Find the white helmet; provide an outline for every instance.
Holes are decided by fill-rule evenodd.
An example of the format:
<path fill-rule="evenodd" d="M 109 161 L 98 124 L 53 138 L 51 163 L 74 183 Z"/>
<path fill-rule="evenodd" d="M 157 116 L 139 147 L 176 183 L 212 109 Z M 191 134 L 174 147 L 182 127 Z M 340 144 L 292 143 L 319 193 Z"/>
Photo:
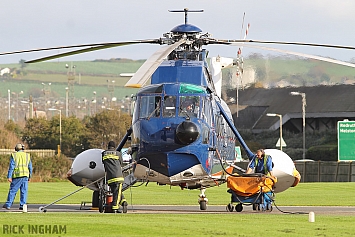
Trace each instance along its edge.
<path fill-rule="evenodd" d="M 25 148 L 25 146 L 23 144 L 19 143 L 17 145 L 16 143 L 15 150 L 15 151 L 24 150 Z"/>

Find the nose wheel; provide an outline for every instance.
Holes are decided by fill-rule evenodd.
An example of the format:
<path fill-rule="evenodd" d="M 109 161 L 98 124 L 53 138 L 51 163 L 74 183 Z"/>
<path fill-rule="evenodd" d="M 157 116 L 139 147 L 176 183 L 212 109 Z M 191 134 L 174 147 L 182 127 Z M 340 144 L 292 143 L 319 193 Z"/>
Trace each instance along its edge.
<path fill-rule="evenodd" d="M 208 199 L 206 198 L 205 191 L 207 189 L 203 188 L 200 191 L 202 192 L 200 193 L 198 201 L 200 206 L 200 210 L 207 210 L 207 207 Z"/>
<path fill-rule="evenodd" d="M 200 201 L 200 210 L 207 210 L 207 202 L 205 201 Z"/>

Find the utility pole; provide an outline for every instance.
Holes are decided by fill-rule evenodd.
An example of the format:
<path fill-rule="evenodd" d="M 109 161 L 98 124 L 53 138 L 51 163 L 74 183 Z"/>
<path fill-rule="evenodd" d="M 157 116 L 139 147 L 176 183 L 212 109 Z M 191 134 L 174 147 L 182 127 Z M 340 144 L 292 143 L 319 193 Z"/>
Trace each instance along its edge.
<path fill-rule="evenodd" d="M 302 120 L 303 134 L 303 159 L 305 159 L 306 148 L 305 145 L 305 125 L 306 125 L 305 121 L 306 113 L 305 109 L 306 105 L 306 95 L 305 93 L 297 92 L 292 92 L 289 94 L 294 95 L 298 95 L 302 96 L 302 118 L 303 122 Z"/>

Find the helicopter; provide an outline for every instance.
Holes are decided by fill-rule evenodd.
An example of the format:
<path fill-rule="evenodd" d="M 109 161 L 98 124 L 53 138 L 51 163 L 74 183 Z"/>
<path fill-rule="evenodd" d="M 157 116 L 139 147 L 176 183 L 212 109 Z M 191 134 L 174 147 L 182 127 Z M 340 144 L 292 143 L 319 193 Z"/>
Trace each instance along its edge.
<path fill-rule="evenodd" d="M 205 192 L 207 188 L 223 184 L 236 167 L 233 165 L 235 157 L 235 143 L 240 144 L 249 160 L 254 159 L 254 154 L 249 148 L 237 130 L 233 122 L 232 114 L 226 102 L 221 98 L 220 85 L 222 68 L 236 66 L 240 68 L 242 64 L 240 60 L 217 57 L 212 58 L 209 66 L 208 61 L 208 52 L 204 47 L 211 44 L 242 47 L 247 43 L 285 44 L 355 49 L 352 47 L 302 43 L 294 42 L 283 42 L 269 41 L 216 39 L 205 33 L 198 27 L 188 23 L 188 13 L 197 12 L 203 12 L 203 10 L 190 10 L 186 8 L 182 10 L 170 10 L 170 12 L 183 12 L 185 16 L 185 22 L 166 33 L 161 38 L 108 43 L 88 44 L 1 53 L 2 55 L 60 49 L 84 48 L 28 61 L 25 63 L 34 63 L 87 52 L 121 46 L 137 44 L 151 44 L 166 45 L 159 49 L 150 57 L 144 63 L 126 84 L 125 87 L 140 88 L 137 94 L 133 97 L 132 124 L 115 150 L 120 151 L 130 139 L 130 154 L 133 160 L 124 170 L 133 170 L 125 179 L 124 190 L 139 180 L 165 185 L 178 186 L 182 189 L 200 189 L 198 201 L 201 210 L 206 210 L 208 201 Z M 77 155 L 69 172 L 68 179 L 76 185 L 84 186 L 104 176 L 104 170 L 101 160 L 101 149 L 89 149 Z M 278 180 L 275 189 L 275 193 L 284 191 L 291 187 L 296 186 L 300 180 L 300 176 L 291 159 L 286 153 L 275 149 L 265 149 L 266 153 L 271 155 L 274 165 L 274 174 Z M 302 56 L 327 61 L 332 59 L 302 54 Z M 88 187 L 96 192 L 98 187 L 94 184 Z M 258 46 L 250 46 L 277 51 L 276 49 Z M 348 63 L 332 60 L 345 66 Z M 288 50 L 289 54 L 298 54 Z M 149 80 L 150 84 L 146 85 Z"/>

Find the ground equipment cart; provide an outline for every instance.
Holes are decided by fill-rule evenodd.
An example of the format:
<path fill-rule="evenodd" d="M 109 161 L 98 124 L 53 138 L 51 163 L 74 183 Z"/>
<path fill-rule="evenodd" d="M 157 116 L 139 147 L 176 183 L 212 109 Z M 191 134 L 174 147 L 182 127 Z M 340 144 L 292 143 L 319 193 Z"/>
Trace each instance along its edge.
<path fill-rule="evenodd" d="M 99 212 L 101 213 L 105 212 L 106 213 L 113 213 L 112 205 L 113 197 L 109 186 L 106 182 L 106 176 L 102 181 L 98 183 L 99 191 Z M 122 205 L 122 212 L 125 213 L 127 212 L 127 203 L 124 204 L 126 205 Z"/>
<path fill-rule="evenodd" d="M 227 179 L 227 187 L 230 188 L 226 191 L 231 194 L 231 203 L 227 204 L 226 210 L 232 212 L 234 209 L 233 203 L 236 203 L 235 210 L 240 213 L 243 209 L 243 205 L 252 205 L 254 211 L 272 211 L 272 203 L 274 199 L 273 187 L 276 182 L 276 179 L 270 177 L 262 174 L 244 174 L 242 175 L 229 176 Z"/>

